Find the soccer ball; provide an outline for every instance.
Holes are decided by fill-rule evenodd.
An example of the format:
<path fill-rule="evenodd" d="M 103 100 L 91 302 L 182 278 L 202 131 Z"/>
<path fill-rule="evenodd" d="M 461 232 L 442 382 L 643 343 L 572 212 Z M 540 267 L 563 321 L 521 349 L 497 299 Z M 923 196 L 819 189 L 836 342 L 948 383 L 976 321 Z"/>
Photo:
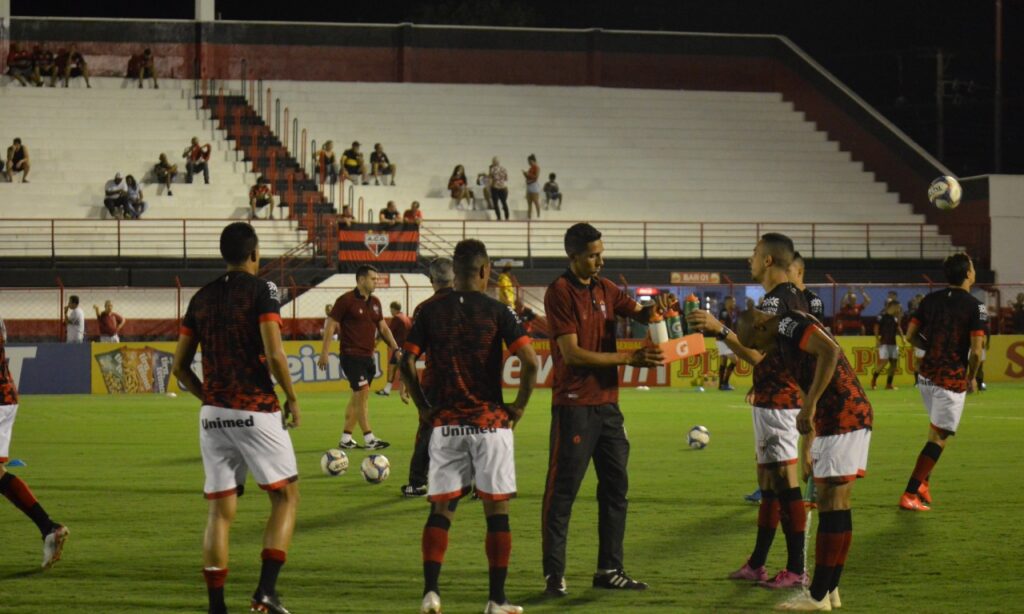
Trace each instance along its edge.
<path fill-rule="evenodd" d="M 361 462 L 361 472 L 366 481 L 370 483 L 377 484 L 386 480 L 390 473 L 390 463 L 386 456 L 382 455 L 369 455 Z"/>
<path fill-rule="evenodd" d="M 710 440 L 710 434 L 707 428 L 698 424 L 697 426 L 692 427 L 688 434 L 688 445 L 694 449 L 702 449 L 706 447 Z"/>
<path fill-rule="evenodd" d="M 349 467 L 349 459 L 344 451 L 337 449 L 330 449 L 325 452 L 321 458 L 320 464 L 323 474 L 331 476 L 338 476 L 344 474 Z"/>
<path fill-rule="evenodd" d="M 933 205 L 942 210 L 951 210 L 957 207 L 960 203 L 962 195 L 962 188 L 958 181 L 953 177 L 949 176 L 940 176 L 931 182 L 928 191 L 928 198 Z"/>

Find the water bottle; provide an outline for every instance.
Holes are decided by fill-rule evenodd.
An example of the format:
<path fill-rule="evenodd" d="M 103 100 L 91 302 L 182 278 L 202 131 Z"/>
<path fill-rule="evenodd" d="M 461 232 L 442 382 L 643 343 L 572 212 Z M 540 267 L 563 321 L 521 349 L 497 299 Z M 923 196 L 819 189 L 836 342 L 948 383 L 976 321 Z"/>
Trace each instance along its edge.
<path fill-rule="evenodd" d="M 691 294 L 684 299 L 683 310 L 683 322 L 686 323 L 686 331 L 689 333 L 697 332 L 695 327 L 687 323 L 685 318 L 691 313 L 700 308 L 700 300 L 695 294 Z"/>
<path fill-rule="evenodd" d="M 659 345 L 665 341 L 669 340 L 668 327 L 662 314 L 653 311 L 650 317 L 648 328 L 649 337 L 655 345 Z"/>
<path fill-rule="evenodd" d="M 682 337 L 684 333 L 684 325 L 679 313 L 674 307 L 669 307 L 664 314 L 664 318 L 667 326 L 669 338 L 674 339 Z"/>

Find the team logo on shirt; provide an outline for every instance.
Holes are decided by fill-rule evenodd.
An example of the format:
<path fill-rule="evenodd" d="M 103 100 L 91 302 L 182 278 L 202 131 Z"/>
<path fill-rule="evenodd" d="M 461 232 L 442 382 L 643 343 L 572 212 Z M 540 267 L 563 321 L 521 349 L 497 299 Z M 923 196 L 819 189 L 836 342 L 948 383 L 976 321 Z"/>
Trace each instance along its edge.
<path fill-rule="evenodd" d="M 988 320 L 988 315 L 987 306 L 984 304 L 979 304 L 978 307 L 980 320 L 984 322 Z"/>
<path fill-rule="evenodd" d="M 779 323 L 778 328 L 781 335 L 788 337 L 792 337 L 798 324 L 796 321 L 788 317 L 784 317 Z"/>
<path fill-rule="evenodd" d="M 280 302 L 279 294 L 279 290 L 277 285 L 270 281 L 266 281 L 271 299 L 276 302 Z"/>
<path fill-rule="evenodd" d="M 772 314 L 776 314 L 778 311 L 780 303 L 780 299 L 778 297 L 764 296 L 761 302 L 760 310 Z"/>
<path fill-rule="evenodd" d="M 380 309 L 379 305 L 375 304 L 373 304 L 372 308 L 374 312 L 378 314 L 380 313 Z"/>
<path fill-rule="evenodd" d="M 367 232 L 364 239 L 364 243 L 370 252 L 373 253 L 375 257 L 379 257 L 382 252 L 385 251 L 388 246 L 390 241 L 388 233 L 381 233 Z"/>

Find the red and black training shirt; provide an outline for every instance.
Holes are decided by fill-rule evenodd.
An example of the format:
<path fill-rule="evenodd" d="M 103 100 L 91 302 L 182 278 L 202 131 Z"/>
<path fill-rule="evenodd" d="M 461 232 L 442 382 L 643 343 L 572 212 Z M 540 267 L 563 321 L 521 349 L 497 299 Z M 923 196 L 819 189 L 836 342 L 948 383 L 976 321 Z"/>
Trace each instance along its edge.
<path fill-rule="evenodd" d="M 790 373 L 789 375 L 778 353 L 770 353 L 759 363 L 753 369 L 754 406 L 763 409 L 795 409 L 801 407 L 801 391 Z M 793 311 L 808 312 L 809 308 L 804 293 L 791 283 L 785 282 L 776 286 L 764 295 L 758 305 L 758 310 L 774 315 L 786 315 Z"/>
<path fill-rule="evenodd" d="M 967 388 L 967 369 L 972 337 L 987 335 L 989 317 L 985 304 L 961 288 L 948 288 L 927 294 L 911 318 L 911 323 L 917 322 L 921 336 L 927 340 L 925 355 L 919 362 L 918 373 L 938 386 L 954 392 L 965 392 Z"/>
<path fill-rule="evenodd" d="M 340 324 L 339 342 L 341 355 L 361 357 L 373 357 L 379 323 L 383 319 L 380 300 L 373 296 L 363 296 L 357 288 L 340 296 L 335 303 L 329 315 L 334 320 Z"/>

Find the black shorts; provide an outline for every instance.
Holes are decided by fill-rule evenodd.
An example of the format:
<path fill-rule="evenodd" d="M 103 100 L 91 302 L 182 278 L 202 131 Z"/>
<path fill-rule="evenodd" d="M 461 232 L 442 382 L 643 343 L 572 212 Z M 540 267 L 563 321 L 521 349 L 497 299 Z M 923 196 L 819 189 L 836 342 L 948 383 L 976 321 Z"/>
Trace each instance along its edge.
<path fill-rule="evenodd" d="M 400 350 L 393 350 L 390 352 L 389 365 L 398 365 L 400 356 Z"/>
<path fill-rule="evenodd" d="M 392 169 L 390 164 L 382 166 L 378 164 L 378 170 L 379 174 L 388 175 L 392 174 Z"/>
<path fill-rule="evenodd" d="M 349 382 L 353 391 L 357 391 L 369 387 L 376 375 L 376 367 L 372 357 L 366 357 L 342 355 L 340 359 L 341 367 L 346 378 Z"/>

